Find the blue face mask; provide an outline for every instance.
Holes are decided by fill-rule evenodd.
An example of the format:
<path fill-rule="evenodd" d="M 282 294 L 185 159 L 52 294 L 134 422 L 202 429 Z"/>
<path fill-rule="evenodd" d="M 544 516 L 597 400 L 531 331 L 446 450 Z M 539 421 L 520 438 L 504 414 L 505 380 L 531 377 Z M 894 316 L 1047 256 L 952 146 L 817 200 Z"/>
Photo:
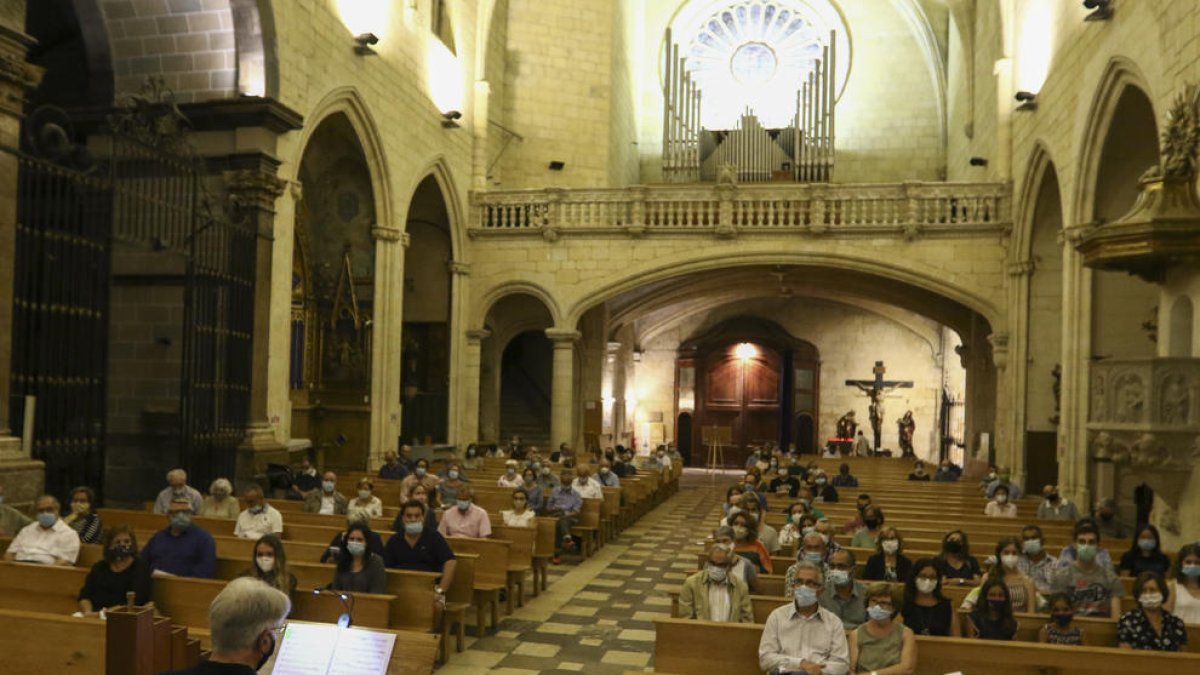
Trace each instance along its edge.
<path fill-rule="evenodd" d="M 836 586 L 844 586 L 849 583 L 850 579 L 849 572 L 845 570 L 834 569 L 829 571 L 828 576 L 830 581 Z"/>
<path fill-rule="evenodd" d="M 471 504 L 471 500 L 457 499 L 456 502 L 457 508 L 461 511 L 465 512 L 470 508 Z"/>
<path fill-rule="evenodd" d="M 808 551 L 803 552 L 803 559 L 810 562 L 819 563 L 822 561 L 822 555 L 820 552 Z"/>
<path fill-rule="evenodd" d="M 1182 573 L 1186 576 L 1192 578 L 1200 577 L 1200 564 L 1184 564 L 1181 568 Z"/>
<path fill-rule="evenodd" d="M 420 535 L 423 530 L 423 522 L 405 522 L 404 526 L 406 534 L 413 535 Z"/>
<path fill-rule="evenodd" d="M 818 602 L 818 597 L 817 591 L 806 586 L 799 586 L 793 590 L 794 601 L 797 607 L 802 608 L 810 607 Z"/>
<path fill-rule="evenodd" d="M 447 475 L 450 480 L 455 480 L 459 478 L 459 472 L 456 470 L 450 470 Z"/>
<path fill-rule="evenodd" d="M 346 544 L 347 551 L 354 556 L 362 556 L 366 550 L 366 546 L 365 542 L 357 541 L 351 541 Z"/>
<path fill-rule="evenodd" d="M 37 521 L 42 528 L 49 529 L 58 521 L 58 515 L 55 513 L 39 512 L 37 515 Z"/>
<path fill-rule="evenodd" d="M 892 614 L 891 610 L 885 608 L 879 605 L 873 605 L 867 608 L 867 613 L 870 619 L 877 621 L 884 621 L 891 618 Z"/>
<path fill-rule="evenodd" d="M 415 470 L 416 475 L 419 477 L 424 477 L 427 471 L 425 467 L 418 466 Z"/>
<path fill-rule="evenodd" d="M 331 481 L 325 481 L 322 483 L 322 487 L 325 492 L 330 493 L 334 492 L 336 486 L 335 482 Z"/>
<path fill-rule="evenodd" d="M 1144 551 L 1152 551 L 1156 548 L 1157 543 L 1156 539 L 1152 538 L 1139 538 L 1137 543 L 1139 548 Z"/>

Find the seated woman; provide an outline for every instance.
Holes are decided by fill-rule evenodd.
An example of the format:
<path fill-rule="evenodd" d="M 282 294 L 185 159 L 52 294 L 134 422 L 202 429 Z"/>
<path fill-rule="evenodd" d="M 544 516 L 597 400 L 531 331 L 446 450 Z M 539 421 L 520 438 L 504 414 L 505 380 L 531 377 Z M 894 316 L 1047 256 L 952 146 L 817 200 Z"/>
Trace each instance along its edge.
<path fill-rule="evenodd" d="M 869 557 L 866 563 L 862 579 L 871 581 L 907 582 L 912 572 L 912 561 L 901 553 L 903 549 L 903 540 L 896 528 L 888 526 L 881 531 L 876 544 L 876 553 Z"/>
<path fill-rule="evenodd" d="M 773 554 L 779 552 L 780 546 L 778 532 L 771 526 L 766 523 L 756 496 L 748 494 L 742 496 L 741 510 L 754 518 L 758 525 L 757 536 L 759 540 L 769 553 Z"/>
<path fill-rule="evenodd" d="M 919 460 L 915 462 L 913 471 L 908 475 L 907 479 L 910 481 L 930 481 L 931 477 L 926 470 L 923 461 Z"/>
<path fill-rule="evenodd" d="M 1187 624 L 1200 624 L 1200 544 L 1187 544 L 1182 547 L 1176 557 L 1175 577 L 1169 587 L 1164 607 Z"/>
<path fill-rule="evenodd" d="M 450 463 L 445 473 L 445 477 L 437 486 L 438 498 L 441 503 L 446 504 L 451 504 L 456 501 L 458 489 L 469 484 L 469 480 L 465 476 L 462 471 L 460 464 L 456 461 Z"/>
<path fill-rule="evenodd" d="M 373 483 L 368 477 L 362 477 L 357 484 L 357 497 L 350 501 L 347 508 L 347 515 L 351 516 L 357 513 L 362 514 L 368 519 L 383 516 L 383 508 L 382 501 L 377 497 L 373 495 Z"/>
<path fill-rule="evenodd" d="M 433 491 L 441 480 L 429 472 L 429 463 L 427 459 L 421 458 L 416 461 L 414 471 L 403 479 L 400 486 L 400 499 L 401 503 L 413 498 L 413 494 L 418 486 L 422 486 L 428 491 Z"/>
<path fill-rule="evenodd" d="M 347 517 L 347 529 L 333 537 L 320 559 L 322 563 L 331 562 L 336 563 L 342 558 L 346 548 L 346 539 L 352 526 L 356 524 L 367 524 L 368 521 L 364 520 L 361 514 Z M 382 556 L 384 548 L 384 544 L 380 535 L 370 530 L 368 524 L 367 537 L 368 550 Z"/>
<path fill-rule="evenodd" d="M 856 548 L 875 548 L 877 539 L 885 521 L 884 513 L 876 505 L 868 505 L 862 511 L 863 527 L 856 531 L 849 546 Z"/>
<path fill-rule="evenodd" d="M 1167 598 L 1169 591 L 1162 575 L 1154 572 L 1144 572 L 1138 575 L 1133 587 L 1133 594 L 1138 606 L 1122 615 L 1118 621 L 1117 638 L 1119 647 L 1125 649 L 1164 651 L 1182 651 L 1187 645 L 1187 631 L 1184 622 L 1178 617 L 1163 609 L 1163 604 Z"/>
<path fill-rule="evenodd" d="M 348 528 L 346 536 L 346 554 L 339 557 L 333 581 L 328 588 L 332 590 L 381 594 L 387 591 L 387 578 L 382 556 L 367 550 L 367 536 L 370 530 L 366 524 L 356 521 Z"/>
<path fill-rule="evenodd" d="M 1044 625 L 1039 632 L 1039 641 L 1048 644 L 1070 645 L 1079 646 L 1084 644 L 1084 630 L 1074 622 L 1075 607 L 1070 595 L 1063 593 L 1055 593 L 1050 596 L 1048 604 L 1052 621 Z"/>
<path fill-rule="evenodd" d="M 412 494 L 412 498 L 423 503 L 426 507 L 425 512 L 424 527 L 429 530 L 436 530 L 438 523 L 437 515 L 441 510 L 441 506 L 436 489 L 426 489 L 423 485 L 417 485 Z M 398 513 L 392 524 L 392 532 L 404 532 L 402 514 Z"/>
<path fill-rule="evenodd" d="M 1171 566 L 1170 559 L 1161 551 L 1161 541 L 1158 531 L 1154 525 L 1145 524 L 1136 529 L 1130 549 L 1121 556 L 1119 564 L 1119 576 L 1135 577 L 1145 572 L 1153 572 L 1163 576 L 1167 574 Z"/>
<path fill-rule="evenodd" d="M 839 500 L 839 494 L 836 487 L 828 484 L 828 478 L 823 470 L 818 470 L 812 476 L 812 490 L 816 499 L 824 503 L 837 503 Z"/>
<path fill-rule="evenodd" d="M 515 489 L 512 494 L 512 509 L 501 511 L 501 515 L 506 526 L 515 527 L 534 527 L 535 523 L 536 514 L 533 509 L 528 508 L 528 494 L 522 489 Z"/>
<path fill-rule="evenodd" d="M 210 485 L 209 495 L 203 499 L 201 509 L 198 515 L 201 517 L 233 520 L 237 519 L 241 511 L 240 501 L 232 496 L 232 486 L 229 480 L 224 478 L 217 478 Z"/>
<path fill-rule="evenodd" d="M 770 554 L 758 538 L 758 526 L 757 519 L 745 512 L 739 512 L 730 518 L 730 524 L 734 533 L 734 551 L 753 565 L 761 572 L 767 574 L 773 574 L 773 566 Z"/>
<path fill-rule="evenodd" d="M 905 594 L 903 610 L 904 623 L 918 635 L 951 636 L 958 636 L 960 632 L 957 613 L 954 609 L 951 602 L 942 592 L 941 576 L 932 558 L 923 558 L 915 562 L 912 569 L 912 574 L 905 585 Z"/>
<path fill-rule="evenodd" d="M 978 561 L 970 554 L 969 541 L 966 533 L 961 530 L 953 530 L 946 535 L 943 541 L 942 550 L 934 559 L 945 582 L 953 581 L 959 584 L 974 584 L 980 581 L 983 572 Z"/>
<path fill-rule="evenodd" d="M 1009 491 L 1006 485 L 998 485 L 994 492 L 992 500 L 985 505 L 984 514 L 986 516 L 996 518 L 1017 518 L 1017 505 L 1009 501 Z"/>
<path fill-rule="evenodd" d="M 788 518 L 784 526 L 779 530 L 779 543 L 781 547 L 789 546 L 796 547 L 804 533 L 804 527 L 815 528 L 816 520 L 808 512 L 807 508 L 799 503 L 793 503 L 784 511 Z M 807 517 L 809 521 L 806 526 L 802 521 Z"/>
<path fill-rule="evenodd" d="M 282 542 L 277 535 L 267 534 L 258 539 L 253 550 L 253 560 L 251 566 L 241 575 L 259 579 L 274 588 L 290 595 L 296 589 L 297 579 L 288 569 L 286 556 Z"/>
<path fill-rule="evenodd" d="M 92 566 L 78 595 L 79 611 L 85 616 L 95 616 L 99 611 L 126 605 L 128 592 L 135 592 L 135 604 L 140 606 L 150 603 L 151 581 L 148 565 L 139 558 L 136 537 L 131 528 L 122 525 L 114 527 L 105 532 L 102 538 L 104 558 Z"/>
<path fill-rule="evenodd" d="M 479 455 L 477 444 L 472 443 L 467 446 L 465 453 L 465 457 L 462 461 L 462 465 L 464 469 L 470 470 L 474 471 L 483 468 L 483 460 Z"/>
<path fill-rule="evenodd" d="M 1014 612 L 1029 613 L 1037 611 L 1037 593 L 1033 580 L 1019 569 L 1021 543 L 1016 537 L 1003 537 L 997 543 L 994 557 L 995 561 L 988 571 L 987 577 L 1000 580 L 1007 586 Z M 960 609 L 970 610 L 976 605 L 982 592 L 980 588 L 975 588 L 964 599 Z"/>
<path fill-rule="evenodd" d="M 868 620 L 848 634 L 850 670 L 856 673 L 879 673 L 888 675 L 914 672 L 917 661 L 917 645 L 913 631 L 898 620 L 897 601 L 890 586 L 885 583 L 876 583 L 867 587 L 864 597 Z"/>
<path fill-rule="evenodd" d="M 63 522 L 71 527 L 79 536 L 81 543 L 91 544 L 100 543 L 103 530 L 100 517 L 94 510 L 94 492 L 89 486 L 75 487 L 71 494 L 71 513 L 63 518 Z"/>
<path fill-rule="evenodd" d="M 1019 625 L 1013 614 L 1013 610 L 1008 588 L 1001 579 L 989 578 L 982 584 L 980 595 L 986 601 L 977 603 L 973 611 L 968 615 L 964 627 L 964 637 L 988 640 L 1013 640 L 1017 633 Z"/>
<path fill-rule="evenodd" d="M 510 488 L 516 488 L 521 486 L 523 480 L 518 474 L 518 462 L 514 460 L 509 460 L 506 462 L 505 473 L 498 478 L 497 487 Z"/>
<path fill-rule="evenodd" d="M 523 473 L 520 489 L 524 490 L 527 496 L 527 503 L 530 509 L 535 510 L 540 510 L 544 505 L 543 491 L 537 480 L 537 476 L 536 471 L 531 467 L 527 467 Z"/>

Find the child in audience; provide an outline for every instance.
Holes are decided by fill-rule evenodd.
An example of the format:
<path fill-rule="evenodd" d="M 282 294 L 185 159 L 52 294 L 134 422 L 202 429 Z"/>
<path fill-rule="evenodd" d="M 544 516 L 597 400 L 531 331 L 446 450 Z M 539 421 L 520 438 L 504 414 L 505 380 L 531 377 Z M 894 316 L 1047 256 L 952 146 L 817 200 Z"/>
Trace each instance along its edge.
<path fill-rule="evenodd" d="M 968 615 L 964 627 L 965 637 L 988 640 L 1013 640 L 1017 633 L 1019 625 L 1013 614 L 1012 603 L 1008 588 L 1001 579 L 989 578 L 982 584 L 980 595 L 987 601 L 977 603 L 975 609 Z"/>
<path fill-rule="evenodd" d="M 1043 643 L 1063 645 L 1084 645 L 1083 629 L 1074 623 L 1074 605 L 1069 595 L 1065 593 L 1054 593 L 1049 600 L 1049 604 L 1052 621 L 1044 625 L 1039 632 L 1039 641 Z"/>

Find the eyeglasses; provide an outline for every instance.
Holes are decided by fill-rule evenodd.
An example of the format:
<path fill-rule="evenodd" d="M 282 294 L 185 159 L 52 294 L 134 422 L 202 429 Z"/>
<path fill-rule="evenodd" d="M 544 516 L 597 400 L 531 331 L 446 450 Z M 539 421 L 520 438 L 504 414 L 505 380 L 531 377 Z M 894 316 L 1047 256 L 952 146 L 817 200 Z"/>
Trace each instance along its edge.
<path fill-rule="evenodd" d="M 793 589 L 803 586 L 813 589 L 819 590 L 823 588 L 823 584 L 819 581 L 815 580 L 798 580 L 793 583 Z"/>

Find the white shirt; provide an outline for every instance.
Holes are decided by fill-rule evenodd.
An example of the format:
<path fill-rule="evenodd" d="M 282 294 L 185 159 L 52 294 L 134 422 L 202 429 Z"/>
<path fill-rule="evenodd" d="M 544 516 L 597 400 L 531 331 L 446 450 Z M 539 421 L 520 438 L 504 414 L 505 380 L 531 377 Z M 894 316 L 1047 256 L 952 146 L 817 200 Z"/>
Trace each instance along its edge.
<path fill-rule="evenodd" d="M 335 515 L 335 499 L 331 496 L 327 497 L 322 494 L 321 499 L 321 505 L 318 513 L 324 515 Z"/>
<path fill-rule="evenodd" d="M 517 514 L 512 510 L 505 510 L 501 512 L 504 524 L 510 527 L 532 527 L 537 514 L 532 510 L 527 508 L 523 514 Z"/>
<path fill-rule="evenodd" d="M 584 485 L 580 485 L 578 480 L 571 481 L 572 490 L 578 494 L 582 499 L 603 499 L 603 494 L 601 486 L 595 481 L 589 478 Z"/>
<path fill-rule="evenodd" d="M 347 515 L 351 518 L 360 513 L 365 514 L 368 519 L 383 516 L 383 510 L 382 501 L 376 496 L 372 495 L 367 504 L 361 504 L 357 498 L 350 500 L 347 509 Z"/>
<path fill-rule="evenodd" d="M 984 514 L 989 517 L 1008 518 L 1017 518 L 1017 505 L 1010 502 L 1002 504 L 993 500 L 988 502 L 985 508 Z"/>
<path fill-rule="evenodd" d="M 819 607 L 812 616 L 806 617 L 798 612 L 793 602 L 772 611 L 765 624 L 759 647 L 759 665 L 764 672 L 781 668 L 792 671 L 798 670 L 801 660 L 821 665 L 823 675 L 845 675 L 849 670 L 849 650 L 843 622 L 829 610 Z"/>
<path fill-rule="evenodd" d="M 500 477 L 497 482 L 499 487 L 510 488 L 515 488 L 522 487 L 523 483 L 523 478 L 515 473 L 510 476 L 506 474 Z"/>
<path fill-rule="evenodd" d="M 237 519 L 234 534 L 237 537 L 252 539 L 257 539 L 266 534 L 281 534 L 283 530 L 282 514 L 269 504 L 265 504 L 262 512 L 255 514 L 248 509 L 242 510 Z"/>
<path fill-rule="evenodd" d="M 720 622 L 729 622 L 730 618 L 731 589 L 731 585 L 727 583 L 708 583 L 708 589 L 710 612 L 710 620 Z"/>
<path fill-rule="evenodd" d="M 50 529 L 43 529 L 38 522 L 31 523 L 20 530 L 6 551 L 13 554 L 16 561 L 34 563 L 53 564 L 59 561 L 67 561 L 73 564 L 77 561 L 80 548 L 79 535 L 60 518 Z"/>

